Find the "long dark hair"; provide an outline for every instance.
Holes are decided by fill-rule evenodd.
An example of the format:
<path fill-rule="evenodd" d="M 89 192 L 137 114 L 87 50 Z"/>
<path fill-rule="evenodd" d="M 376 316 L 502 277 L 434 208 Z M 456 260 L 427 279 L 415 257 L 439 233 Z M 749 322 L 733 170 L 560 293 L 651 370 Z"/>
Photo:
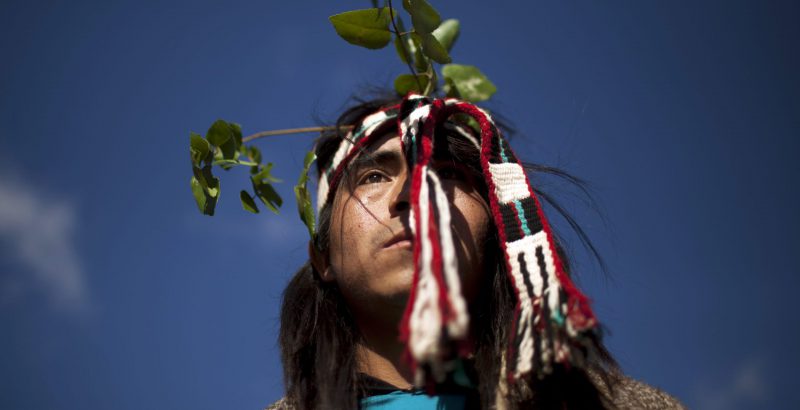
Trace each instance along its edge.
<path fill-rule="evenodd" d="M 361 388 L 357 372 L 356 347 L 361 337 L 352 315 L 335 282 L 323 282 L 311 263 L 307 262 L 298 270 L 284 291 L 281 313 L 280 344 L 287 400 L 298 409 L 356 409 Z M 516 301 L 513 289 L 507 279 L 495 230 L 495 235 L 486 242 L 488 266 L 494 266 L 481 289 L 492 289 L 481 294 L 475 304 L 483 308 L 471 313 L 473 328 L 482 330 L 474 334 L 474 367 L 478 376 L 478 388 L 483 409 L 494 405 L 509 328 Z M 618 367 L 599 339 L 594 341 L 597 354 L 591 357 L 585 368 L 555 366 L 552 374 L 541 380 L 532 377 L 510 386 L 505 394 L 509 408 L 610 408 L 609 392 L 613 386 Z M 329 162 L 343 137 L 342 127 L 354 124 L 378 109 L 398 103 L 396 99 L 379 98 L 370 100 L 357 100 L 357 104 L 343 113 L 336 122 L 337 130 L 322 135 L 318 141 L 316 151 L 318 166 Z M 444 151 L 437 153 L 466 165 L 476 175 L 481 175 L 479 154 L 475 147 L 449 132 L 436 130 L 436 138 L 447 138 L 434 146 Z M 539 189 L 534 188 L 536 194 L 560 214 L 603 266 L 602 259 L 582 229 L 555 199 Z M 331 219 L 331 206 L 324 206 L 318 218 L 318 232 L 311 245 L 323 254 L 328 252 Z M 585 191 L 582 181 L 559 169 L 535 164 L 524 164 L 529 171 L 559 177 Z M 569 273 L 568 258 L 557 239 L 556 249 Z M 476 186 L 483 196 L 487 199 L 486 186 Z"/>

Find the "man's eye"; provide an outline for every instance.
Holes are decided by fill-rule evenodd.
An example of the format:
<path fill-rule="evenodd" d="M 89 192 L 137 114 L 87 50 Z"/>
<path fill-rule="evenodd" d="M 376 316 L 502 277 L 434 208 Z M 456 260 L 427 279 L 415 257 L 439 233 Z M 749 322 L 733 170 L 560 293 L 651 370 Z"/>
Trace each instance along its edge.
<path fill-rule="evenodd" d="M 383 182 L 388 179 L 383 174 L 375 171 L 373 171 L 364 175 L 360 180 L 360 184 L 371 184 Z"/>

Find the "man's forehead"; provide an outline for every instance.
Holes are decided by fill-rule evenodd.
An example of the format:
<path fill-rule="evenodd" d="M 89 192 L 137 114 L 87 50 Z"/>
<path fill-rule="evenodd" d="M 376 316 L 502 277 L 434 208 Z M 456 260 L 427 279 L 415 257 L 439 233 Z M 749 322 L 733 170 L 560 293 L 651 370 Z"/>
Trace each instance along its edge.
<path fill-rule="evenodd" d="M 400 161 L 404 160 L 401 139 L 396 133 L 388 133 L 363 148 L 351 161 L 348 168 L 353 169 L 370 164 L 381 163 L 389 161 Z"/>
<path fill-rule="evenodd" d="M 370 162 L 393 160 L 397 158 L 404 158 L 403 145 L 401 136 L 395 132 L 388 132 L 363 146 L 350 162 L 347 167 L 352 169 L 354 165 L 364 165 Z M 455 159 L 453 149 L 448 140 L 444 135 L 437 135 L 435 138 L 436 144 L 431 160 L 436 161 L 446 161 Z M 450 133 L 448 130 L 438 130 L 454 137 L 466 139 L 462 135 Z"/>
<path fill-rule="evenodd" d="M 368 144 L 368 145 L 364 147 L 359 155 L 369 154 L 373 154 L 380 151 L 402 151 L 402 143 L 400 135 L 395 132 L 391 132 L 381 136 Z"/>

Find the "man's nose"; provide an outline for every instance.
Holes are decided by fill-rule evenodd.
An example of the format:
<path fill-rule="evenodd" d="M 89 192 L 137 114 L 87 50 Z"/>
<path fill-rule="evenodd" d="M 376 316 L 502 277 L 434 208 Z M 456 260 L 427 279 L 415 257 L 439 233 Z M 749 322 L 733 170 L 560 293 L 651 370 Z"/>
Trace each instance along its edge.
<path fill-rule="evenodd" d="M 406 174 L 405 173 L 393 188 L 395 190 L 392 194 L 392 202 L 390 205 L 390 209 L 392 213 L 400 213 L 408 211 L 410 208 L 410 185 L 411 179 L 410 175 Z"/>

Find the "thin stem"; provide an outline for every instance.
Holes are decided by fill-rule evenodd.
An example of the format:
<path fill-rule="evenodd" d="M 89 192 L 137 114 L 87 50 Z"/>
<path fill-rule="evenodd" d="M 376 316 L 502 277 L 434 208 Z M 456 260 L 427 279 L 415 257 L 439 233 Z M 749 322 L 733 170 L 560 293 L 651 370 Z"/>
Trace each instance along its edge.
<path fill-rule="evenodd" d="M 264 131 L 252 134 L 247 136 L 242 139 L 242 142 L 248 142 L 252 140 L 264 137 L 282 135 L 317 132 L 332 131 L 337 130 L 337 126 L 321 126 L 317 127 L 308 127 L 276 130 Z M 352 129 L 352 126 L 342 126 L 338 128 L 341 131 L 348 131 Z"/>
<path fill-rule="evenodd" d="M 427 67 L 426 73 L 428 77 L 428 83 L 424 91 L 424 95 L 429 95 L 434 91 L 438 81 L 435 70 L 432 64 L 428 64 L 428 69 Z"/>
<path fill-rule="evenodd" d="M 388 2 L 390 17 L 394 31 L 398 38 L 401 47 L 406 57 L 408 67 L 414 76 L 418 86 L 418 90 L 423 90 L 423 88 L 415 70 L 411 62 L 413 57 L 411 53 L 407 48 L 407 44 L 401 35 L 399 35 L 400 31 L 398 28 L 394 17 L 392 4 L 391 0 L 387 0 Z"/>

